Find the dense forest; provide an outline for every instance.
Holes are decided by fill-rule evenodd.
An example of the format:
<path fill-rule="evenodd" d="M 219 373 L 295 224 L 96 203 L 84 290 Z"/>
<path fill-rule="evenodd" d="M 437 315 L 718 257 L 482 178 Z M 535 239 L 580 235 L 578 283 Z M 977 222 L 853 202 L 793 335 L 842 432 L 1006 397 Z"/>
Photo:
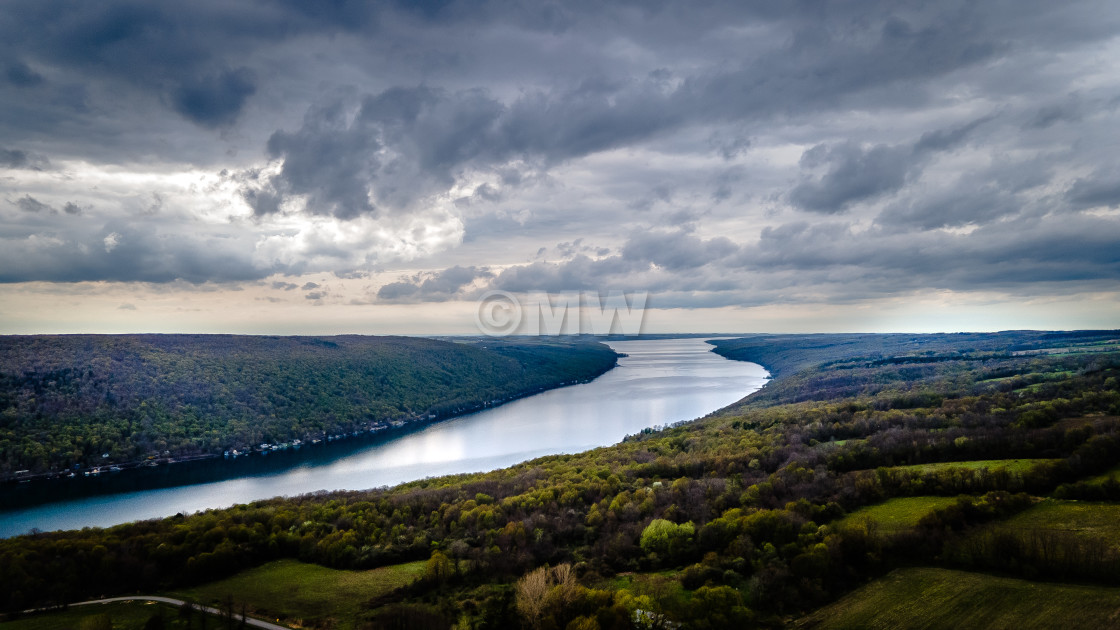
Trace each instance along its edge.
<path fill-rule="evenodd" d="M 446 416 L 541 389 L 592 378 L 614 366 L 617 356 L 605 345 L 593 342 L 466 340 L 458 343 L 420 338 L 348 336 L 324 337 L 283 337 L 212 335 L 65 335 L 61 336 L 0 336 L 0 480 L 17 471 L 38 473 L 158 458 L 220 453 L 225 450 L 312 439 L 364 430 L 396 420 L 408 421 Z"/>
<path fill-rule="evenodd" d="M 1117 492 L 1115 481 L 1090 490 L 1085 480 L 1120 464 L 1120 332 L 1071 334 L 1011 333 L 957 336 L 764 336 L 719 342 L 719 352 L 771 366 L 778 378 L 740 403 L 703 419 L 632 436 L 619 444 L 574 455 L 549 456 L 496 472 L 428 479 L 385 490 L 309 495 L 108 528 L 31 535 L 0 541 L 0 605 L 10 611 L 110 594 L 168 589 L 207 582 L 271 560 L 288 557 L 336 568 L 369 568 L 426 559 L 425 578 L 364 603 L 363 623 L 372 628 L 671 628 L 776 627 L 897 566 L 913 564 L 991 570 L 1023 576 L 1051 575 L 1077 581 L 1120 583 L 1120 551 L 1090 537 L 991 527 L 1034 506 L 1046 493 L 1107 499 Z M 910 530 L 884 531 L 851 516 L 859 510 L 901 497 L 945 497 Z M 1013 459 L 1030 465 L 1010 467 L 976 461 Z"/>

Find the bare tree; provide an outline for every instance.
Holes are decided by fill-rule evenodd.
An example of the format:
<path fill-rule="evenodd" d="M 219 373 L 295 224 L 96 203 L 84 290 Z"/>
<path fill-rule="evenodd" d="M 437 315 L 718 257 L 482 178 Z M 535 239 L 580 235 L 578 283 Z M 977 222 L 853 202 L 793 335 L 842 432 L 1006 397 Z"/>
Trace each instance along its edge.
<path fill-rule="evenodd" d="M 550 569 L 545 565 L 527 574 L 517 582 L 516 587 L 515 603 L 518 610 L 532 628 L 540 628 L 542 613 L 545 607 L 547 595 L 551 588 Z"/>

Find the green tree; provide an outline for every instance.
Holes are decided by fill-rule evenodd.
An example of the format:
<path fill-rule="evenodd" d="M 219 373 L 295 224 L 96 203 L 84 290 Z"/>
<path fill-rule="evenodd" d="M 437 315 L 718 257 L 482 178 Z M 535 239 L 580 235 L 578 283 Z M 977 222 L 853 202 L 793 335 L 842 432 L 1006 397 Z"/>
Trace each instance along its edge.
<path fill-rule="evenodd" d="M 640 538 L 640 546 L 647 553 L 655 553 L 663 557 L 674 557 L 678 555 L 692 542 L 695 532 L 692 522 L 687 522 L 679 525 L 665 519 L 654 519 L 643 531 Z"/>

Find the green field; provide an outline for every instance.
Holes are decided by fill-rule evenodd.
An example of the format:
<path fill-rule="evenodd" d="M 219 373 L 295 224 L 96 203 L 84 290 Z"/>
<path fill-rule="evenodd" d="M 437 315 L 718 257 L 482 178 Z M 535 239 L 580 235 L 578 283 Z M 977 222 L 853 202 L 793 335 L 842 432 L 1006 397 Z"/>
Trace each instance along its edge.
<path fill-rule="evenodd" d="M 843 527 L 864 521 L 873 521 L 878 524 L 880 530 L 891 532 L 898 531 L 915 527 L 921 518 L 932 511 L 950 505 L 956 501 L 954 497 L 920 496 L 918 497 L 905 497 L 890 499 L 884 502 L 862 508 L 848 515 L 837 523 L 837 527 Z"/>
<path fill-rule="evenodd" d="M 17 620 L 0 623 L 0 630 L 80 630 L 97 627 L 98 616 L 107 615 L 112 625 L 113 630 L 141 630 L 151 617 L 162 615 L 165 630 L 187 629 L 186 620 L 178 618 L 178 607 L 150 602 L 124 602 L 74 607 L 60 611 L 35 614 Z M 212 617 L 208 627 L 218 627 L 218 620 Z"/>
<path fill-rule="evenodd" d="M 972 628 L 1019 630 L 1058 628 L 1096 628 L 1115 627 L 1120 616 L 1120 588 L 1044 583 L 936 568 L 897 569 L 795 623 L 794 627 L 828 630 L 857 629 L 905 629 L 922 630 Z"/>
<path fill-rule="evenodd" d="M 1068 501 L 1047 499 L 999 524 L 998 527 L 1026 530 L 1042 530 L 1072 532 L 1086 537 L 1097 538 L 1105 538 L 1120 546 L 1120 504 Z"/>
<path fill-rule="evenodd" d="M 1039 464 L 1062 461 L 1053 459 L 1007 459 L 1005 460 L 982 460 L 951 462 L 941 462 L 897 467 L 901 470 L 907 470 L 922 473 L 943 471 L 949 469 L 957 469 L 980 470 L 986 468 L 990 470 L 1004 469 L 1012 473 L 1023 473 L 1029 471 Z"/>
<path fill-rule="evenodd" d="M 236 612 L 245 604 L 249 613 L 294 625 L 328 625 L 339 628 L 354 628 L 362 604 L 374 597 L 412 582 L 423 574 L 425 562 L 406 563 L 364 571 L 343 571 L 291 560 L 280 560 L 247 570 L 232 577 L 187 590 L 177 591 L 169 596 L 192 600 L 204 604 L 222 604 L 232 595 Z"/>
<path fill-rule="evenodd" d="M 1097 485 L 1102 484 L 1110 478 L 1120 481 L 1120 466 L 1116 466 L 1102 474 L 1084 480 L 1086 484 Z"/>

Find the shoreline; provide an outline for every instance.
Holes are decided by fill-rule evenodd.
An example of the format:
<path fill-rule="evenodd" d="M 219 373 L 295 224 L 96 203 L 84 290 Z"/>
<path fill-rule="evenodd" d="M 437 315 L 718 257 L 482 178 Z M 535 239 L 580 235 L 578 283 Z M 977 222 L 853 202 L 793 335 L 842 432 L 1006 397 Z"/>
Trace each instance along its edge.
<path fill-rule="evenodd" d="M 614 369 L 625 355 L 616 352 L 615 361 L 605 369 L 593 373 L 588 377 L 523 391 L 444 414 L 425 412 L 412 417 L 369 422 L 360 430 L 330 434 L 322 433 L 306 440 L 300 439 L 281 444 L 261 444 L 244 451 L 229 449 L 224 452 L 165 457 L 107 464 L 84 471 L 56 471 L 12 477 L 0 482 L 0 513 L 39 506 L 59 501 L 197 484 L 258 475 L 290 468 L 318 458 L 335 458 L 417 432 L 438 423 L 468 416 L 548 391 L 591 382 Z"/>

